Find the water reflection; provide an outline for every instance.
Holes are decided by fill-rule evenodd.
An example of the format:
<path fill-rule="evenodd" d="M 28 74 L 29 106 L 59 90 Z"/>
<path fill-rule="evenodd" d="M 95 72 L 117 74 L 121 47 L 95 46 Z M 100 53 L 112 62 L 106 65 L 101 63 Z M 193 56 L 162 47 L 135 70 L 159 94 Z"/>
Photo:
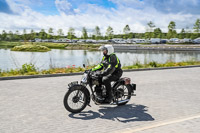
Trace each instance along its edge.
<path fill-rule="evenodd" d="M 21 68 L 22 65 L 26 63 L 33 63 L 37 68 L 42 69 L 48 69 L 52 67 L 65 67 L 69 65 L 72 66 L 70 65 L 82 66 L 82 64 L 93 65 L 91 64 L 96 64 L 101 61 L 102 55 L 103 54 L 99 51 L 95 51 L 77 50 L 68 50 L 52 49 L 52 51 L 47 52 L 43 53 L 41 52 L 20 52 L 10 51 L 10 49 L 0 49 L 0 69 L 4 70 L 8 70 L 17 68 Z M 200 53 L 198 52 L 194 52 L 190 51 L 188 52 L 181 51 L 183 52 L 173 51 L 149 51 L 145 50 L 143 51 L 139 50 L 141 51 L 117 51 L 115 52 L 120 60 L 123 66 L 127 65 L 131 65 L 138 61 L 142 63 L 147 63 L 151 61 L 155 61 L 160 63 L 164 63 L 167 61 L 172 61 L 176 62 L 189 60 L 193 59 L 198 60 L 200 60 Z"/>

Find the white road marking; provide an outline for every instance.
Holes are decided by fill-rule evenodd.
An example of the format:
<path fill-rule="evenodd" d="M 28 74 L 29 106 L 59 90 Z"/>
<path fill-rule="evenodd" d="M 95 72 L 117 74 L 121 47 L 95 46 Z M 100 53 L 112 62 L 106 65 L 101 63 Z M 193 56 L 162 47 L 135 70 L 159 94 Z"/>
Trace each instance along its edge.
<path fill-rule="evenodd" d="M 159 127 L 168 125 L 182 122 L 189 120 L 200 118 L 200 114 L 197 114 L 195 115 L 183 118 L 172 120 L 164 122 L 158 122 L 158 123 L 147 126 L 134 129 L 128 128 L 125 129 L 120 131 L 116 131 L 113 133 L 132 133 L 136 132 L 150 129 Z"/>

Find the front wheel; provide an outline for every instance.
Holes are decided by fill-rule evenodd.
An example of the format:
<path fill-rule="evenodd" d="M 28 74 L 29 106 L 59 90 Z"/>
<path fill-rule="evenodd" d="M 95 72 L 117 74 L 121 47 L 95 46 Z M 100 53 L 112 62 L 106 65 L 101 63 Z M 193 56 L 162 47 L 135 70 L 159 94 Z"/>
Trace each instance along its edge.
<path fill-rule="evenodd" d="M 87 105 L 87 100 L 88 98 L 85 92 L 77 86 L 72 86 L 65 95 L 64 98 L 64 105 L 67 111 L 68 110 L 70 112 L 74 113 L 78 113 L 82 111 Z"/>

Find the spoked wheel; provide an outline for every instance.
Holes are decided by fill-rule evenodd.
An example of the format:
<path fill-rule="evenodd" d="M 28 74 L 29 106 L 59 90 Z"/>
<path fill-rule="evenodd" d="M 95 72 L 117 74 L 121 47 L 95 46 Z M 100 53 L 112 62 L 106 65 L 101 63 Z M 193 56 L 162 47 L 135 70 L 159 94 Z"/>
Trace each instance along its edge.
<path fill-rule="evenodd" d="M 87 98 L 86 93 L 82 90 L 78 88 L 74 87 L 75 88 L 71 88 L 66 94 L 64 98 L 64 105 L 67 111 L 68 110 L 69 112 L 76 113 L 80 112 L 86 107 L 87 103 Z"/>
<path fill-rule="evenodd" d="M 118 101 L 118 105 L 124 105 L 129 102 L 129 101 L 131 98 L 131 89 L 129 85 L 119 85 L 116 90 L 115 93 L 116 101 Z"/>

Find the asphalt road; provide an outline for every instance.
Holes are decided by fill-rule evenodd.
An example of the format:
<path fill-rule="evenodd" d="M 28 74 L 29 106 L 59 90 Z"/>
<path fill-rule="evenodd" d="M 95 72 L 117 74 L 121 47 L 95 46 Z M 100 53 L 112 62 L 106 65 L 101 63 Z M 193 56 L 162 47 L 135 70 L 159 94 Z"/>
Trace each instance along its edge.
<path fill-rule="evenodd" d="M 52 77 L 48 78 L 26 79 L 0 81 L 0 133 L 43 133 L 47 132 L 54 133 L 99 133 L 110 132 L 129 133 L 133 132 L 142 133 L 173 133 L 198 133 L 200 129 L 200 67 L 195 68 L 187 68 L 163 70 L 125 72 L 123 76 L 131 77 L 132 81 L 136 83 L 137 85 L 136 97 L 132 97 L 132 100 L 127 105 L 118 107 L 113 105 L 98 106 L 91 103 L 92 107 L 87 107 L 82 113 L 72 114 L 66 111 L 63 105 L 63 98 L 67 90 L 67 84 L 72 81 L 80 80 L 81 76 Z"/>

